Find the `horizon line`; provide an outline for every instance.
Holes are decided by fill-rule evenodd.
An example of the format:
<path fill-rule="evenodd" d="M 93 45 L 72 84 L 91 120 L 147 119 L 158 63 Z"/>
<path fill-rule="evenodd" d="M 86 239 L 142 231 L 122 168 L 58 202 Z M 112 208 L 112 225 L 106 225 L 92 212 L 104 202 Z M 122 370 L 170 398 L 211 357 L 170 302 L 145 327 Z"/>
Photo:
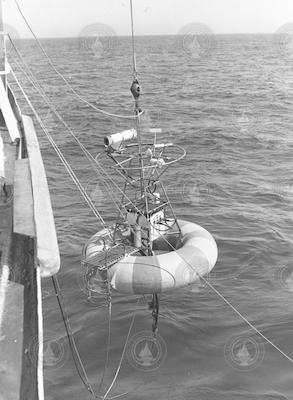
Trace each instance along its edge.
<path fill-rule="evenodd" d="M 213 35 L 217 36 L 226 35 L 273 35 L 278 33 L 276 32 L 227 32 L 223 33 L 207 32 L 208 33 L 203 32 L 202 34 L 205 35 Z M 37 36 L 38 39 L 74 39 L 90 37 L 95 37 L 95 35 L 91 35 L 89 36 Z M 136 37 L 145 37 L 170 36 L 186 36 L 186 34 L 179 33 L 173 34 L 166 33 L 162 33 L 160 34 L 144 34 L 136 35 Z M 130 37 L 131 39 L 131 34 L 126 34 L 128 35 L 107 35 L 103 36 L 101 35 L 98 37 L 122 37 L 120 38 L 126 37 Z M 19 36 L 11 39 L 22 40 L 26 40 L 35 39 L 32 37 L 23 37 Z M 199 36 L 201 33 L 198 33 Z"/>

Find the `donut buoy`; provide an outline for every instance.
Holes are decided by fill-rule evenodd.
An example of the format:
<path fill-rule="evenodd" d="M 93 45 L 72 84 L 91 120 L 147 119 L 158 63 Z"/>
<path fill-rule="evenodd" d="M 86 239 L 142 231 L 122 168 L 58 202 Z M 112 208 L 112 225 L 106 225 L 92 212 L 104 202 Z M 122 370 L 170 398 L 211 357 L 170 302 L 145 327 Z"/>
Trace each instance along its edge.
<path fill-rule="evenodd" d="M 142 256 L 136 252 L 134 255 L 129 254 L 122 257 L 107 269 L 107 279 L 111 284 L 112 288 L 122 293 L 129 294 L 149 294 L 165 292 L 191 284 L 197 281 L 202 277 L 208 274 L 213 268 L 217 260 L 218 252 L 216 243 L 212 235 L 204 228 L 194 223 L 182 220 L 177 220 L 178 224 L 181 230 L 181 239 L 180 244 L 174 251 L 174 247 L 167 245 L 172 242 L 172 231 L 154 241 L 154 255 L 150 256 Z M 99 255 L 105 251 L 105 237 L 107 237 L 107 231 L 103 230 L 94 235 L 88 242 L 84 251 L 84 264 L 93 265 L 94 260 L 99 259 Z M 102 275 L 105 276 L 105 268 Z"/>

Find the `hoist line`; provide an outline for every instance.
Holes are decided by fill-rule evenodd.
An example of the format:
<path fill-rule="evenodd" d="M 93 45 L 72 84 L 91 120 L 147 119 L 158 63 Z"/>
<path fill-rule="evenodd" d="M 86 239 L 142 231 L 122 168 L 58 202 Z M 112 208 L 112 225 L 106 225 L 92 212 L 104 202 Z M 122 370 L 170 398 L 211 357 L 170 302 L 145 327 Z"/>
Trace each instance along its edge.
<path fill-rule="evenodd" d="M 81 101 L 86 104 L 90 107 L 97 111 L 102 113 L 107 116 L 112 117 L 126 119 L 135 119 L 136 117 L 132 115 L 121 115 L 113 113 L 108 112 L 97 107 L 82 97 L 71 85 L 65 77 L 55 66 L 52 61 L 50 57 L 44 48 L 42 44 L 38 38 L 35 34 L 23 12 L 17 0 L 14 0 L 19 12 L 28 28 L 33 36 L 42 52 L 48 61 L 51 67 L 59 77 L 63 80 L 66 85 L 74 95 L 76 97 Z"/>
<path fill-rule="evenodd" d="M 130 0 L 130 7 L 131 25 L 132 43 L 132 47 L 133 65 L 133 76 L 135 80 L 137 77 L 136 59 L 135 48 L 134 28 L 133 8 L 132 0 Z"/>

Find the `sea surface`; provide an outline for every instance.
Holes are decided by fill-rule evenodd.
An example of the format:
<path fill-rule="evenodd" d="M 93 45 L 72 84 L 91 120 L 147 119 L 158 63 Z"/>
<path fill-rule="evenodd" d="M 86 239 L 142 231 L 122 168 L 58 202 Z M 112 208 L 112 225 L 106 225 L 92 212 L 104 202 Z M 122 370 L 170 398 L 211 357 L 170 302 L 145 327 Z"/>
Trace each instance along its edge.
<path fill-rule="evenodd" d="M 102 227 L 86 204 L 36 121 L 40 143 L 48 178 L 63 265 L 58 276 L 72 331 L 88 378 L 93 388 L 102 398 L 112 382 L 118 367 L 134 312 L 135 318 L 117 379 L 108 397 L 132 400 L 293 400 L 293 273 L 293 57 L 292 48 L 272 35 L 208 35 L 202 39 L 170 36 L 136 38 L 137 68 L 142 89 L 141 106 L 145 112 L 142 119 L 143 133 L 147 136 L 149 128 L 162 128 L 161 140 L 176 143 L 187 150 L 186 158 L 171 167 L 164 176 L 163 182 L 178 217 L 200 224 L 212 233 L 217 241 L 219 252 L 218 262 L 206 281 L 161 296 L 158 339 L 151 343 L 151 318 L 146 299 L 113 293 L 109 359 L 105 370 L 108 335 L 108 308 L 102 295 L 88 299 L 81 272 L 82 248 L 87 239 Z M 132 80 L 131 41 L 126 37 L 108 39 L 74 39 L 42 40 L 43 45 L 55 66 L 81 96 L 98 107 L 115 114 L 132 115 L 134 104 L 129 90 Z M 134 127 L 132 120 L 108 117 L 92 109 L 75 97 L 70 89 L 56 73 L 35 43 L 29 40 L 16 43 L 26 63 L 58 111 L 86 148 L 95 156 L 102 152 L 104 136 Z M 93 398 L 82 383 L 76 371 L 51 279 L 43 281 L 43 298 L 45 341 L 45 384 L 46 400 L 76 400 Z M 98 174 L 66 129 L 50 109 L 20 69 L 14 50 L 10 46 L 9 51 L 11 64 L 45 125 L 106 221 L 113 221 L 117 215 L 112 194 L 105 191 L 102 184 L 103 174 Z M 32 115 L 11 77 L 11 84 L 25 112 Z"/>

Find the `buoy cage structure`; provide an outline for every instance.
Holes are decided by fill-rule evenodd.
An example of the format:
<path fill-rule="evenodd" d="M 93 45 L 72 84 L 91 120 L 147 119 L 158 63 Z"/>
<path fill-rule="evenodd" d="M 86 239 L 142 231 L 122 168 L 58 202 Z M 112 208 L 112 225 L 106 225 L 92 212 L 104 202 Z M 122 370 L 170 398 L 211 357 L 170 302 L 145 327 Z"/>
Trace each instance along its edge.
<path fill-rule="evenodd" d="M 117 216 L 115 222 L 94 234 L 86 243 L 83 254 L 84 282 L 89 293 L 97 292 L 105 294 L 110 300 L 112 289 L 127 294 L 152 294 L 152 300 L 149 304 L 153 318 L 153 331 L 156 332 L 159 309 L 159 293 L 182 287 L 192 283 L 209 273 L 215 265 L 217 258 L 217 246 L 215 240 L 207 230 L 191 221 L 184 221 L 177 218 L 161 179 L 167 168 L 185 157 L 186 151 L 182 147 L 172 143 L 158 140 L 161 129 L 155 128 L 151 129 L 145 134 L 141 122 L 143 115 L 139 102 L 141 89 L 136 75 L 130 88 L 135 101 L 135 127 L 121 132 L 104 137 L 105 151 L 95 158 L 105 171 L 107 163 L 111 162 L 110 173 L 106 173 L 102 182 L 109 197 L 114 199 L 113 187 L 119 195 L 119 202 L 114 201 L 117 208 Z M 119 183 L 115 183 L 115 176 L 120 179 Z"/>

